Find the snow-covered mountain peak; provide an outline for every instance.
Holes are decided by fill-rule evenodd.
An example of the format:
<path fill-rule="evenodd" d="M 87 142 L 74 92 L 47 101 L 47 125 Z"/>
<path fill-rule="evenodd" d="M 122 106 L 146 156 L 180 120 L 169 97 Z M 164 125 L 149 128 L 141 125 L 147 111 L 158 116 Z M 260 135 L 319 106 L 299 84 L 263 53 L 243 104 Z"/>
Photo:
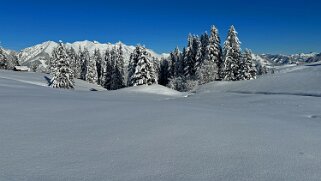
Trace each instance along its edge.
<path fill-rule="evenodd" d="M 31 67 L 37 67 L 41 71 L 46 68 L 48 64 L 53 50 L 59 43 L 52 41 L 47 41 L 40 44 L 24 49 L 18 53 L 18 58 L 21 65 L 25 65 Z M 125 64 L 129 62 L 130 55 L 134 50 L 136 46 L 127 45 L 121 42 L 120 41 L 114 44 L 110 43 L 102 43 L 95 41 L 83 40 L 85 41 L 78 41 L 71 43 L 65 43 L 67 48 L 73 48 L 78 54 L 81 47 L 82 51 L 85 47 L 87 49 L 92 57 L 96 49 L 100 50 L 101 54 L 105 53 L 107 49 L 110 50 L 114 47 L 118 47 L 122 45 L 124 54 Z M 169 54 L 161 54 L 161 55 L 157 53 L 152 50 L 148 49 L 147 51 L 154 57 L 159 58 L 159 59 L 163 57 Z"/>

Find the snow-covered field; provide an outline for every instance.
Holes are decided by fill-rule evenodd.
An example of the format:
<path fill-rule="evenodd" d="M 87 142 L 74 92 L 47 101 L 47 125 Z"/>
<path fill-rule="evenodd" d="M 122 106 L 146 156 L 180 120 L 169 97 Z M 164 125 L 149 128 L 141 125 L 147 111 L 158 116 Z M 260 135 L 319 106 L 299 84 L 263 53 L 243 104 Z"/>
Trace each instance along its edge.
<path fill-rule="evenodd" d="M 292 181 L 320 181 L 321 175 L 321 65 L 316 63 L 310 66 L 293 67 L 274 75 L 269 75 L 252 81 L 211 83 L 198 88 L 193 94 L 181 93 L 159 86 L 129 88 L 118 91 L 104 91 L 92 92 L 87 90 L 92 88 L 103 90 L 99 87 L 79 81 L 75 91 L 59 90 L 46 87 L 45 74 L 0 71 L 0 181 L 9 181 L 86 180 L 95 181 L 107 180 L 116 181 L 200 181 L 204 180 L 261 181 L 287 180 Z"/>

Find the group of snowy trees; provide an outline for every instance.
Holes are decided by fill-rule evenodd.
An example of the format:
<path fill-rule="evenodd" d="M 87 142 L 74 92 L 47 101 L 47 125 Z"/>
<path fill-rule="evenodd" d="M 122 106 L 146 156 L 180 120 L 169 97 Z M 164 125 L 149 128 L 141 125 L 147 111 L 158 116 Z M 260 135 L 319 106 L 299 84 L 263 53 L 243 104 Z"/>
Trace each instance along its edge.
<path fill-rule="evenodd" d="M 219 35 L 216 27 L 212 26 L 210 35 L 208 35 L 206 31 L 202 36 L 191 35 L 191 33 L 188 38 L 188 44 L 181 53 L 178 48 L 173 51 L 168 59 L 163 59 L 160 64 L 159 83 L 177 90 L 184 91 L 188 90 L 199 84 L 204 84 L 209 82 L 222 80 L 231 81 L 256 79 L 256 75 L 257 71 L 254 62 L 253 62 L 251 53 L 248 49 L 243 53 L 241 52 L 240 43 L 234 26 L 231 26 L 226 40 L 222 49 Z"/>
<path fill-rule="evenodd" d="M 15 66 L 19 65 L 18 59 L 17 56 L 16 56 L 11 53 L 7 54 L 4 49 L 3 50 L 1 46 L 0 49 L 0 69 L 7 69 L 11 70 L 14 69 Z"/>
<path fill-rule="evenodd" d="M 252 54 L 250 50 L 245 50 L 242 54 L 238 34 L 232 25 L 222 49 L 221 42 L 217 28 L 213 25 L 209 36 L 206 31 L 201 37 L 189 34 L 188 41 L 188 45 L 184 48 L 182 52 L 177 48 L 170 54 L 169 58 L 159 61 L 151 56 L 148 52 L 145 47 L 138 45 L 134 50 L 130 57 L 128 68 L 125 74 L 123 50 L 121 44 L 118 46 L 114 46 L 111 50 L 107 49 L 103 56 L 97 48 L 92 57 L 86 47 L 82 50 L 80 46 L 78 53 L 72 48 L 68 49 L 60 42 L 59 46 L 53 51 L 52 59 L 50 65 L 50 69 L 54 77 L 52 83 L 52 87 L 67 88 L 74 88 L 74 78 L 82 79 L 91 83 L 98 84 L 109 90 L 114 90 L 129 86 L 149 85 L 158 83 L 180 91 L 187 91 L 198 85 L 210 82 L 223 80 L 228 81 L 234 81 L 256 79 L 258 71 L 252 58 Z M 265 72 L 264 67 L 258 67 L 261 74 Z"/>
<path fill-rule="evenodd" d="M 123 69 L 124 63 L 122 49 L 121 45 L 117 48 L 115 47 L 111 50 L 106 50 L 104 58 L 101 56 L 100 50 L 96 49 L 93 56 L 90 56 L 89 50 L 86 48 L 83 49 L 79 46 L 78 54 L 73 48 L 67 49 L 61 41 L 58 46 L 54 50 L 52 54 L 52 58 L 50 62 L 50 71 L 54 76 L 52 82 L 52 86 L 56 88 L 65 88 L 69 89 L 74 87 L 74 83 L 73 79 L 76 78 L 84 80 L 90 83 L 98 84 L 110 90 L 118 89 L 124 87 L 124 73 Z"/>
<path fill-rule="evenodd" d="M 90 83 L 98 84 L 104 87 L 109 90 L 114 90 L 119 89 L 125 87 L 124 62 L 123 54 L 122 45 L 116 46 L 111 49 L 112 50 L 107 49 L 103 57 L 100 52 L 100 50 L 96 49 L 93 56 L 90 56 L 89 50 L 86 48 L 83 49 L 79 47 L 78 53 L 71 47 L 70 49 L 66 48 L 64 44 L 61 41 L 58 46 L 53 50 L 52 57 L 50 61 L 49 69 L 53 77 L 51 83 L 52 87 L 57 88 L 63 88 L 70 89 L 74 88 L 74 78 L 82 79 Z"/>
<path fill-rule="evenodd" d="M 0 69 L 7 69 L 8 63 L 8 61 L 6 57 L 2 48 L 0 46 Z"/>

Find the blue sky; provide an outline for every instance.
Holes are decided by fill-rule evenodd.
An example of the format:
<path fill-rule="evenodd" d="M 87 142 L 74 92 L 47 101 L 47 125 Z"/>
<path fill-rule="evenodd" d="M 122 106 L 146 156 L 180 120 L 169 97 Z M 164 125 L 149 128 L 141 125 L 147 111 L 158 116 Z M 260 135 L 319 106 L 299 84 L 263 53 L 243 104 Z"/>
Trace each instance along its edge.
<path fill-rule="evenodd" d="M 242 48 L 249 48 L 258 53 L 280 53 L 287 54 L 312 51 L 321 52 L 321 2 L 308 0 L 303 1 L 273 0 L 266 1 L 232 0 L 227 1 L 205 0 L 176 0 L 130 0 L 117 0 L 104 1 L 100 0 L 82 1 L 61 0 L 49 1 L 36 1 L 0 0 L 0 39 L 2 47 L 18 50 L 48 40 L 71 42 L 79 40 L 95 40 L 101 42 L 113 42 L 121 41 L 129 45 L 143 44 L 160 53 L 170 51 L 177 46 L 182 47 L 186 45 L 188 33 L 199 34 L 209 30 L 211 25 L 216 25 L 219 30 L 223 42 L 230 25 L 235 25 L 242 43 Z"/>

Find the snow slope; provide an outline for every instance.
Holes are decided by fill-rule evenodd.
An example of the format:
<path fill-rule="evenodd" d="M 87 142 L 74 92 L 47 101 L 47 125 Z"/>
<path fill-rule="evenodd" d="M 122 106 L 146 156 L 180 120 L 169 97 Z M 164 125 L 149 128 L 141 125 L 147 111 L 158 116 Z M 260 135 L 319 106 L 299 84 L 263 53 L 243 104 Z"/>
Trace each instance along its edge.
<path fill-rule="evenodd" d="M 3 79 L 11 81 L 15 81 L 17 82 L 30 84 L 39 86 L 46 87 L 51 90 L 51 88 L 47 86 L 51 78 L 51 76 L 47 74 L 31 72 L 16 72 L 4 70 L 0 70 L 0 79 Z M 106 90 L 106 89 L 98 85 L 88 83 L 88 82 L 82 80 L 76 79 L 75 80 L 75 90 L 84 91 L 88 91 L 94 89 L 99 91 L 103 91 Z"/>
<path fill-rule="evenodd" d="M 208 92 L 212 91 L 221 92 L 233 92 L 237 93 L 260 94 L 283 94 L 296 95 L 317 96 L 321 97 L 321 85 L 320 80 L 321 76 L 321 72 L 319 67 L 321 67 L 321 62 L 317 62 L 312 64 L 298 66 L 292 65 L 278 67 L 276 74 L 270 74 L 255 80 L 244 81 L 236 82 L 216 82 L 208 84 L 200 88 L 197 92 Z"/>
<path fill-rule="evenodd" d="M 321 67 L 319 63 L 309 66 L 304 66 L 252 81 L 212 83 L 199 88 L 194 95 L 187 97 L 176 92 L 161 94 L 159 93 L 172 91 L 160 86 L 131 88 L 118 91 L 102 91 L 96 92 L 59 90 L 5 78 L 0 78 L 0 181 L 23 180 L 33 181 L 48 180 L 84 180 L 159 181 L 163 180 L 188 181 L 228 180 L 247 181 L 265 181 L 278 180 L 301 181 L 319 181 L 321 177 L 321 111 L 320 97 Z M 31 80 L 30 75 L 0 71 L 0 77 L 15 77 L 19 80 Z M 42 74 L 32 74 L 32 80 L 38 82 L 36 75 L 42 80 Z"/>

